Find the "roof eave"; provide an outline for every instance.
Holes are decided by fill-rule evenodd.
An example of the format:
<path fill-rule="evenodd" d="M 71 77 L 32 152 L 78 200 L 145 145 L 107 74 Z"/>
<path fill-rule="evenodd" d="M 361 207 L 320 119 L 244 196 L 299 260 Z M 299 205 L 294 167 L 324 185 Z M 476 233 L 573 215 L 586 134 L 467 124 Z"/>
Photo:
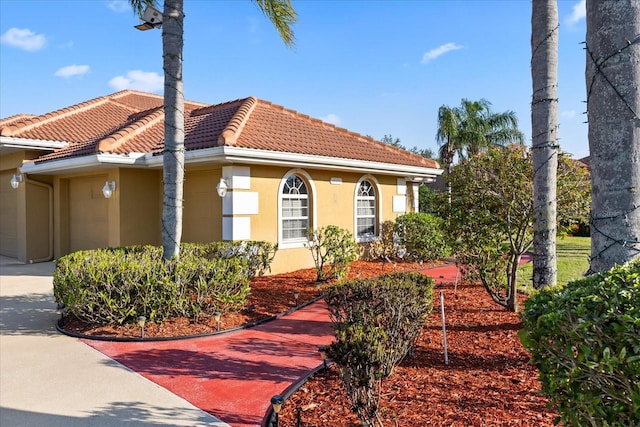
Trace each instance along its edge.
<path fill-rule="evenodd" d="M 20 171 L 27 174 L 43 174 L 56 175 L 64 173 L 73 173 L 91 170 L 111 168 L 115 166 L 127 167 L 128 166 L 145 166 L 145 153 L 130 153 L 126 156 L 107 153 L 56 160 L 52 160 L 40 163 L 34 161 L 26 162 L 21 166 Z"/>
<path fill-rule="evenodd" d="M 378 162 L 341 158 L 264 150 L 224 146 L 198 150 L 189 151 L 185 153 L 185 164 L 190 165 L 213 163 L 240 163 L 275 166 L 296 167 L 310 167 L 315 169 L 345 171 L 359 171 L 365 173 L 372 173 L 397 176 L 406 176 L 414 178 L 432 178 L 443 174 L 443 169 Z M 162 167 L 163 161 L 162 156 L 155 156 L 147 155 L 147 165 L 151 167 Z"/>
<path fill-rule="evenodd" d="M 19 150 L 23 149 L 49 151 L 66 147 L 70 142 L 46 140 L 29 139 L 6 136 L 0 136 L 0 148 L 5 149 L 14 149 Z"/>

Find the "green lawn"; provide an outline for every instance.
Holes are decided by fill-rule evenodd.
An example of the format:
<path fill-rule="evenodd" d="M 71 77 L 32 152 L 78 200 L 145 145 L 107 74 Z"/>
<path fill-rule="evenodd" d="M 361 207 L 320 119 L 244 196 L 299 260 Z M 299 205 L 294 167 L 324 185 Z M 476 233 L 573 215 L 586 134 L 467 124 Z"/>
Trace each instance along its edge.
<path fill-rule="evenodd" d="M 571 281 L 582 278 L 584 274 L 589 268 L 590 244 L 590 237 L 563 237 L 557 239 L 556 245 L 558 274 L 557 279 L 558 285 L 564 285 Z M 532 262 L 519 267 L 518 274 L 518 284 L 520 289 L 525 290 L 532 289 Z"/>

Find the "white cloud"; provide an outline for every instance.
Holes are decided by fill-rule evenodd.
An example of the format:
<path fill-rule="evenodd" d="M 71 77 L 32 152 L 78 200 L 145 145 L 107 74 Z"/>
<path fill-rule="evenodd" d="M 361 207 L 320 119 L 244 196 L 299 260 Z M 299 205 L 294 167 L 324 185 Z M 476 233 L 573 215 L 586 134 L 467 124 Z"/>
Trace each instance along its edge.
<path fill-rule="evenodd" d="M 42 49 L 46 43 L 46 37 L 42 34 L 36 34 L 28 29 L 11 28 L 4 33 L 0 38 L 0 42 L 9 46 L 14 47 L 28 51 L 36 51 Z"/>
<path fill-rule="evenodd" d="M 424 54 L 421 63 L 425 64 L 433 60 L 434 60 L 442 55 L 452 51 L 458 50 L 463 48 L 463 46 L 457 44 L 452 42 L 450 42 L 433 49 L 432 49 Z"/>
<path fill-rule="evenodd" d="M 149 92 L 158 92 L 163 90 L 164 84 L 164 77 L 155 72 L 145 72 L 141 70 L 132 70 L 127 72 L 126 76 L 116 76 L 109 81 L 109 85 L 113 88 L 117 90 L 131 89 Z"/>
<path fill-rule="evenodd" d="M 108 2 L 108 8 L 117 13 L 122 13 L 127 11 L 131 11 L 132 9 L 128 1 L 124 0 L 113 0 Z"/>
<path fill-rule="evenodd" d="M 87 65 L 73 65 L 66 66 L 57 70 L 54 74 L 54 76 L 68 78 L 68 77 L 79 76 L 89 73 L 90 67 Z"/>
<path fill-rule="evenodd" d="M 331 113 L 326 116 L 320 119 L 323 121 L 331 124 L 338 125 L 340 124 L 341 120 L 339 116 L 335 114 Z"/>
<path fill-rule="evenodd" d="M 567 111 L 563 111 L 559 114 L 563 117 L 568 119 L 572 119 L 576 117 L 577 116 L 577 112 L 574 110 L 565 110 Z"/>
<path fill-rule="evenodd" d="M 575 24 L 581 20 L 586 18 L 586 0 L 581 0 L 573 6 L 572 13 L 566 18 L 566 22 L 570 25 Z"/>

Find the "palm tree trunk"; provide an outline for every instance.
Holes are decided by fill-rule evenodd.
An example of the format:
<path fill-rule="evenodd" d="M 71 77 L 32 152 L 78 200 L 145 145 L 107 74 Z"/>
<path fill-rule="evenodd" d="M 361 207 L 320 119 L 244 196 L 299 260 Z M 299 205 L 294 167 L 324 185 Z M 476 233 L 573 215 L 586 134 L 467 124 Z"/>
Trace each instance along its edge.
<path fill-rule="evenodd" d="M 592 189 L 591 246 L 591 272 L 601 272 L 640 256 L 640 34 L 640 0 L 587 0 L 586 80 Z"/>
<path fill-rule="evenodd" d="M 557 220 L 556 193 L 558 154 L 558 122 L 557 111 L 558 107 L 557 90 L 558 40 L 558 13 L 556 0 L 532 0 L 532 25 L 531 46 L 532 52 L 531 67 L 533 90 L 531 113 L 532 127 L 532 156 L 534 172 L 534 198 L 533 203 L 534 235 L 533 284 L 536 289 L 555 285 L 557 280 L 556 241 Z"/>
<path fill-rule="evenodd" d="M 184 163 L 184 103 L 182 65 L 183 39 L 183 0 L 165 0 L 164 5 L 162 34 L 164 79 L 164 109 L 165 115 L 163 165 L 163 198 L 162 231 L 163 259 L 170 259 L 179 257 L 182 226 Z"/>

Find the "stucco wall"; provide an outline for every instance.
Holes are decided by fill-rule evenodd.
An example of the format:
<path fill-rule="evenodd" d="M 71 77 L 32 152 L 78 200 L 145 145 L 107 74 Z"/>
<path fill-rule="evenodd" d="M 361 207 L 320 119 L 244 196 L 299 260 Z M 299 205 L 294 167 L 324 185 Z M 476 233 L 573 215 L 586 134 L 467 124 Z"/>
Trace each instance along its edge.
<path fill-rule="evenodd" d="M 221 167 L 190 170 L 185 173 L 184 195 L 183 228 L 182 242 L 209 242 L 222 240 L 222 200 L 216 193 L 216 187 L 221 175 Z"/>
<path fill-rule="evenodd" d="M 272 265 L 272 274 L 312 267 L 313 263 L 310 252 L 302 243 L 288 244 L 279 241 L 279 192 L 285 177 L 294 172 L 304 177 L 311 193 L 310 204 L 311 226 L 318 228 L 333 225 L 349 230 L 355 235 L 355 204 L 356 188 L 360 180 L 366 178 L 375 185 L 377 197 L 378 223 L 395 219 L 410 207 L 411 186 L 392 176 L 296 168 L 248 165 L 189 167 L 185 175 L 182 242 L 206 242 L 227 239 L 242 239 L 263 240 L 281 245 Z M 162 170 L 116 168 L 92 173 L 81 173 L 50 177 L 54 190 L 53 202 L 54 256 L 58 257 L 79 249 L 140 244 L 161 245 L 162 195 Z M 31 220 L 35 225 L 32 232 L 34 245 L 46 245 L 45 238 L 36 238 L 45 223 L 44 217 Z M 28 203 L 46 210 L 46 204 L 37 204 L 48 197 L 41 191 L 36 191 Z M 223 176 L 229 184 L 229 191 L 225 198 L 219 197 L 215 189 Z M 102 189 L 106 181 L 117 183 L 111 199 L 104 199 Z M 7 215 L 12 211 L 3 208 L 3 215 Z"/>
<path fill-rule="evenodd" d="M 259 214 L 249 215 L 251 227 L 251 239 L 278 242 L 278 193 L 282 179 L 290 172 L 298 172 L 310 178 L 310 186 L 315 190 L 310 207 L 312 214 L 312 226 L 317 227 L 335 225 L 350 231 L 355 235 L 355 203 L 356 187 L 361 178 L 366 178 L 376 185 L 378 194 L 379 222 L 393 220 L 402 213 L 393 211 L 393 197 L 400 194 L 397 177 L 379 176 L 357 173 L 348 173 L 306 169 L 279 168 L 259 166 L 250 166 L 250 189 L 230 190 L 234 192 L 257 192 L 259 196 Z M 285 248 L 281 246 L 272 265 L 272 273 L 276 273 L 312 267 L 313 263 L 309 250 L 303 247 Z"/>
<path fill-rule="evenodd" d="M 162 185 L 162 171 L 154 170 L 121 169 L 118 174 L 118 179 L 116 191 L 118 195 L 120 224 L 118 246 L 125 246 L 141 244 L 161 245 Z"/>

